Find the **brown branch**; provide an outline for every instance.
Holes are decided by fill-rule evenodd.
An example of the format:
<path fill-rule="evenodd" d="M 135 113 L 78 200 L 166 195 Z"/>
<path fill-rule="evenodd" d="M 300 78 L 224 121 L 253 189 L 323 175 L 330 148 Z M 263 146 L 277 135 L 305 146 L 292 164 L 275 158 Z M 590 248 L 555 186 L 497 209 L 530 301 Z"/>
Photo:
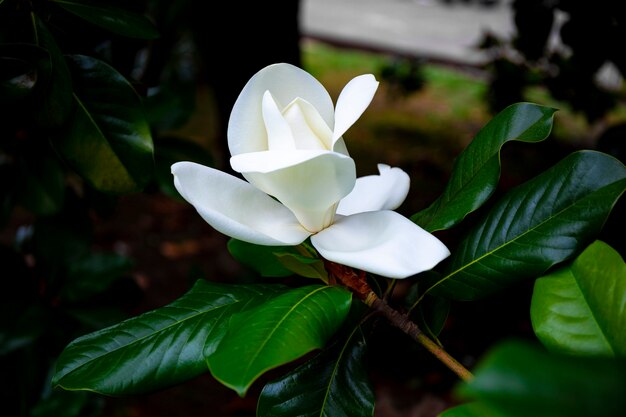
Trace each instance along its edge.
<path fill-rule="evenodd" d="M 393 326 L 398 328 L 423 346 L 445 365 L 454 372 L 462 379 L 467 381 L 474 377 L 467 369 L 438 345 L 425 335 L 411 319 L 407 314 L 403 314 L 389 306 L 386 302 L 377 296 L 371 289 L 366 280 L 366 274 L 362 271 L 356 272 L 353 268 L 349 267 L 325 260 L 324 263 L 329 276 L 329 284 L 333 285 L 336 284 L 343 285 L 349 289 L 360 299 L 373 310 L 384 316 L 389 322 Z"/>

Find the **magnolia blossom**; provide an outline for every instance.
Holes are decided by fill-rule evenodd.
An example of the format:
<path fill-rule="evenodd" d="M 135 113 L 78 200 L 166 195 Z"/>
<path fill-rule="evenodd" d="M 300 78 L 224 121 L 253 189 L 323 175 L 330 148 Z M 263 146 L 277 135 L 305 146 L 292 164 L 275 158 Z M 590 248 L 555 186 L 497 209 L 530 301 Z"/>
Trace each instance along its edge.
<path fill-rule="evenodd" d="M 343 88 L 335 107 L 326 89 L 307 72 L 288 64 L 274 64 L 263 69 L 252 77 L 241 92 L 232 110 L 227 133 L 232 168 L 243 175 L 246 181 L 215 169 L 190 162 L 177 162 L 172 167 L 175 186 L 180 193 L 212 227 L 228 236 L 247 242 L 264 245 L 298 245 L 308 238 L 322 257 L 331 261 L 391 278 L 404 278 L 432 268 L 449 254 L 448 249 L 436 238 L 393 210 L 400 206 L 408 194 L 409 176 L 401 169 L 379 164 L 379 174 L 356 179 L 355 161 L 349 156 L 342 136 L 362 114 L 371 102 L 378 85 L 373 75 L 362 75 L 353 79 Z"/>

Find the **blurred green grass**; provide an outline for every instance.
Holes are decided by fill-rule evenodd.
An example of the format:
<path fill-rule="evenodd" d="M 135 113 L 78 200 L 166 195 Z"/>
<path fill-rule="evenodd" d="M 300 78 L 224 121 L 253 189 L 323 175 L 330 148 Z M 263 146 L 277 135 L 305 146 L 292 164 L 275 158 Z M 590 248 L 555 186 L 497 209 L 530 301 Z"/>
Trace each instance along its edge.
<path fill-rule="evenodd" d="M 410 214 L 430 204 L 442 191 L 456 157 L 467 145 L 478 131 L 493 117 L 486 100 L 486 95 L 489 84 L 487 74 L 434 63 L 424 63 L 420 66 L 423 79 L 423 88 L 405 95 L 399 93 L 391 81 L 382 76 L 384 68 L 399 60 L 397 56 L 338 47 L 308 39 L 301 43 L 303 68 L 312 74 L 326 87 L 334 101 L 347 82 L 354 77 L 366 73 L 373 73 L 381 83 L 372 103 L 361 117 L 344 136 L 349 150 L 357 163 L 358 176 L 376 173 L 376 163 L 383 163 L 403 168 L 412 178 L 412 198 L 405 203 L 404 210 Z M 607 126 L 626 120 L 626 106 L 620 105 L 604 119 L 592 124 L 581 115 L 573 112 L 567 104 L 553 99 L 544 87 L 531 87 L 526 92 L 526 100 L 558 109 L 551 138 L 541 144 L 527 144 L 511 143 L 504 147 L 502 155 L 503 182 L 507 187 L 528 179 L 571 151 L 582 148 L 594 148 L 597 136 Z"/>

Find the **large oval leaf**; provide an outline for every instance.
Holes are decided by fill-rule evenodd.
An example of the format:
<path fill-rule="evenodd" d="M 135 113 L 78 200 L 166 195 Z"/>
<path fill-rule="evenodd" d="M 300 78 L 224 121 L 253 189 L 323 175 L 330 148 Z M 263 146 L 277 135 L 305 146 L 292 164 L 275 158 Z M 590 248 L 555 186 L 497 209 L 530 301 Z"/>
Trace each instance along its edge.
<path fill-rule="evenodd" d="M 499 200 L 481 222 L 466 235 L 447 263 L 443 276 L 433 286 L 447 296 L 455 299 L 470 300 L 489 295 L 521 279 L 538 277 L 550 267 L 571 257 L 583 250 L 601 229 L 613 206 L 626 187 L 626 169 L 622 163 L 609 155 L 592 151 L 582 151 L 574 153 L 535 178 L 511 190 Z"/>
<path fill-rule="evenodd" d="M 154 39 L 159 37 L 159 33 L 149 19 L 145 16 L 103 3 L 86 0 L 51 0 L 56 4 L 71 13 L 93 24 L 123 36 L 142 39 Z"/>
<path fill-rule="evenodd" d="M 430 232 L 449 228 L 457 224 L 468 214 L 480 207 L 495 192 L 500 174 L 500 150 L 507 141 L 538 142 L 544 140 L 551 131 L 555 109 L 529 103 L 517 103 L 508 107 L 495 116 L 486 126 L 481 129 L 470 144 L 456 160 L 450 178 L 442 195 L 426 209 L 412 216 L 413 221 Z"/>
<path fill-rule="evenodd" d="M 536 346 L 519 342 L 506 342 L 497 346 L 480 361 L 474 372 L 474 378 L 460 387 L 457 392 L 463 397 L 479 401 L 485 409 L 492 409 L 497 412 L 496 416 L 519 417 L 555 417 L 622 416 L 626 407 L 626 362 L 610 358 L 580 357 L 552 354 Z M 485 416 L 492 416 L 488 412 Z"/>
<path fill-rule="evenodd" d="M 290 417 L 294 416 L 309 417 L 363 417 L 373 415 L 375 398 L 364 364 L 364 359 L 367 345 L 360 326 L 356 326 L 346 339 L 339 341 L 323 351 L 315 357 L 286 375 L 267 384 L 260 395 L 257 410 L 257 417 Z"/>
<path fill-rule="evenodd" d="M 626 265 L 620 255 L 612 248 L 604 242 L 596 241 L 585 250 L 570 266 L 538 279 L 535 283 L 530 312 L 533 328 L 537 336 L 547 348 L 568 353 L 613 356 L 626 356 Z"/>
<path fill-rule="evenodd" d="M 280 286 L 226 285 L 199 280 L 189 292 L 169 305 L 127 320 L 116 325 L 78 338 L 67 346 L 58 359 L 53 384 L 69 390 L 87 390 L 109 395 L 134 394 L 150 391 L 182 382 L 207 371 L 205 355 L 212 353 L 226 331 L 228 320 L 232 314 L 255 305 L 274 296 L 285 287 Z"/>
<path fill-rule="evenodd" d="M 322 348 L 328 339 L 341 325 L 350 308 L 351 294 L 343 288 L 313 285 L 294 289 L 271 300 L 251 310 L 238 314 L 232 318 L 228 331 L 215 352 L 207 358 L 209 367 L 214 377 L 243 396 L 254 381 L 266 371 L 291 361 L 317 348 Z"/>
<path fill-rule="evenodd" d="M 107 64 L 94 58 L 85 56 L 73 56 L 68 60 L 73 75 L 75 92 L 74 97 L 77 107 L 76 111 L 66 130 L 54 139 L 53 145 L 73 168 L 84 178 L 98 190 L 111 193 L 123 193 L 139 191 L 151 180 L 154 168 L 152 139 L 150 129 L 143 112 L 141 101 L 128 81 Z"/>

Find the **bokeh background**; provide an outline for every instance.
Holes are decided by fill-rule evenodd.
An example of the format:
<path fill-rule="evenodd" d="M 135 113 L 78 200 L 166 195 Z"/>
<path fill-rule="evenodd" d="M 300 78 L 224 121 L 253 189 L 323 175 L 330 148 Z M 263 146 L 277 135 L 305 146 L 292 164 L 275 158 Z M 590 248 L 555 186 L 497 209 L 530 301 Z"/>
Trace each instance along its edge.
<path fill-rule="evenodd" d="M 131 82 L 143 101 L 155 148 L 155 169 L 142 191 L 112 195 L 95 190 L 64 166 L 62 170 L 60 200 L 43 185 L 36 196 L 23 165 L 53 155 L 47 144 L 51 132 L 26 117 L 16 117 L 7 89 L 1 90 L 0 154 L 2 299 L 0 323 L 0 396 L 6 416 L 215 417 L 254 416 L 258 391 L 281 369 L 270 372 L 255 384 L 247 398 L 241 398 L 206 375 L 164 391 L 126 398 L 109 398 L 87 393 L 52 391 L 49 382 L 56 357 L 65 345 L 79 336 L 173 301 L 199 278 L 227 282 L 251 282 L 258 278 L 232 258 L 225 247 L 228 239 L 211 229 L 173 190 L 169 165 L 187 158 L 229 171 L 225 132 L 230 109 L 245 82 L 268 63 L 288 62 L 305 68 L 326 86 L 333 100 L 352 77 L 372 72 L 381 83 L 372 105 L 344 137 L 361 176 L 376 173 L 377 162 L 400 167 L 411 175 L 411 192 L 399 211 L 408 216 L 428 206 L 443 189 L 455 158 L 497 111 L 517 101 L 530 101 L 558 108 L 553 135 L 541 144 L 507 143 L 502 152 L 503 174 L 497 194 L 534 176 L 575 149 L 599 149 L 624 160 L 626 121 L 626 54 L 622 53 L 626 32 L 625 14 L 612 1 L 540 0 L 294 0 L 275 3 L 236 1 L 207 3 L 194 0 L 113 1 L 109 4 L 149 17 L 160 36 L 154 40 L 129 39 L 90 25 L 44 1 L 0 0 L 0 53 L 25 37 L 25 23 L 32 12 L 43 18 L 64 54 L 85 54 L 105 61 Z M 372 383 L 377 393 L 376 417 L 433 416 L 454 404 L 454 376 L 401 333 L 381 329 L 369 357 Z M 511 336 L 532 337 L 528 314 L 532 283 L 523 283 L 496 297 L 479 303 L 453 305 L 441 339 L 449 352 L 470 367 L 493 342 Z M 623 203 L 619 203 L 602 238 L 624 254 L 623 227 L 616 213 L 623 213 Z M 460 231 L 443 232 L 439 237 L 451 245 Z M 0 66 L 4 89 L 10 78 Z"/>

